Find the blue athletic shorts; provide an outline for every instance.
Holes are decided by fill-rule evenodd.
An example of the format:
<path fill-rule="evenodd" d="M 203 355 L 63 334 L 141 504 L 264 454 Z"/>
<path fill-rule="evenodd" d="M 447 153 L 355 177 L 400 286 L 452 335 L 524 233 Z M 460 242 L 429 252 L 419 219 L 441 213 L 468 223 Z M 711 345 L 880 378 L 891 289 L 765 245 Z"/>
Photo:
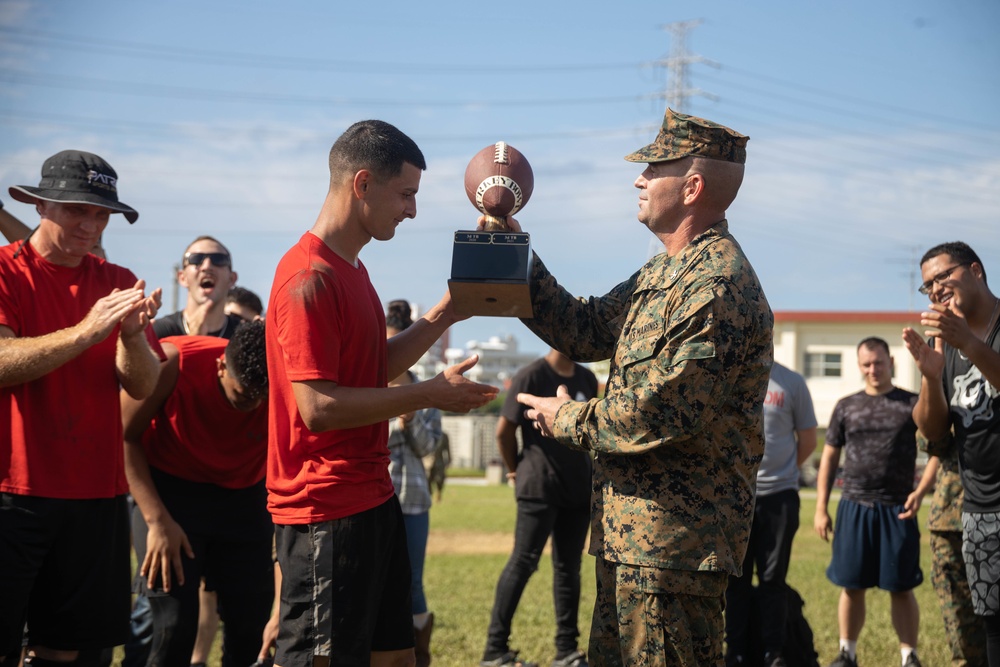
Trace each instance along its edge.
<path fill-rule="evenodd" d="M 905 510 L 903 505 L 876 504 L 870 507 L 842 498 L 838 505 L 832 549 L 832 559 L 827 571 L 828 580 L 841 587 L 854 590 L 877 587 L 890 592 L 901 592 L 913 589 L 924 580 L 919 564 L 920 534 L 916 519 L 899 520 L 898 515 Z"/>

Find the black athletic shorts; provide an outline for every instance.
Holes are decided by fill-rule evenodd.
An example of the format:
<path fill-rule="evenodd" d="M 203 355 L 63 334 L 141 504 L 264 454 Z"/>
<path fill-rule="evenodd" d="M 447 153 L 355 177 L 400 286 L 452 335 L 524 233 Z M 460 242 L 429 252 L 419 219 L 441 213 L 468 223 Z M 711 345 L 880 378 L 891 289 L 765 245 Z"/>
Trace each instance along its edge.
<path fill-rule="evenodd" d="M 371 651 L 391 651 L 413 648 L 414 642 L 410 588 L 410 568 L 401 510 L 394 494 L 390 500 L 375 508 L 344 518 L 315 524 L 275 526 L 278 559 L 282 573 L 280 613 L 281 619 L 275 664 L 284 667 L 312 667 L 314 657 L 329 657 L 331 665 L 368 665 Z"/>
<path fill-rule="evenodd" d="M 106 648 L 122 644 L 127 640 L 130 609 L 130 537 L 126 496 L 104 499 L 71 500 L 43 498 L 0 493 L 0 656 L 20 649 L 24 627 L 27 623 L 29 645 L 65 650 Z"/>

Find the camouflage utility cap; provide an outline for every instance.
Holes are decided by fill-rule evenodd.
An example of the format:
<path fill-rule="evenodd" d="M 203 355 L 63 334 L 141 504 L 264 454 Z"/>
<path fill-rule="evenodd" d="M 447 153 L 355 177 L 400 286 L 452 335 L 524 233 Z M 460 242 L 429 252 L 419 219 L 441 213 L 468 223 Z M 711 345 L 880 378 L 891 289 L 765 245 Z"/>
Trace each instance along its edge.
<path fill-rule="evenodd" d="M 746 162 L 746 144 L 749 137 L 722 125 L 694 116 L 678 113 L 668 108 L 660 132 L 654 142 L 624 157 L 626 161 L 651 163 L 675 160 L 690 156 L 694 156 L 715 159 L 742 164 Z"/>

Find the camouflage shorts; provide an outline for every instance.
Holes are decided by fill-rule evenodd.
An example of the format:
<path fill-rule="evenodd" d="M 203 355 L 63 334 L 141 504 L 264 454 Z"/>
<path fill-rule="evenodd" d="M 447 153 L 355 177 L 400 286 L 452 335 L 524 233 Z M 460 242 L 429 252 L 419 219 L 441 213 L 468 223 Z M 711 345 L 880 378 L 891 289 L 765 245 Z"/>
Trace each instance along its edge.
<path fill-rule="evenodd" d="M 688 667 L 721 665 L 723 660 L 724 612 L 724 595 L 728 580 L 726 573 L 681 571 L 614 563 L 597 558 L 597 593 L 591 631 L 588 657 L 592 667 L 654 667 L 667 666 Z"/>

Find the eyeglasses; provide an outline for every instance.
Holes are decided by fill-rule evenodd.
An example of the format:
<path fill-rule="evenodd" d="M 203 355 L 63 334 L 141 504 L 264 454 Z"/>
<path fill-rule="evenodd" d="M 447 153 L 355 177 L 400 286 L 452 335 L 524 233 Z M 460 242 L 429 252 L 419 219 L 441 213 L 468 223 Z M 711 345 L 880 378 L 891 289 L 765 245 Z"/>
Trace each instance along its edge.
<path fill-rule="evenodd" d="M 216 267 L 231 267 L 231 259 L 229 253 L 219 252 L 212 252 L 208 253 L 196 252 L 189 252 L 184 255 L 184 262 L 185 266 L 192 265 L 199 266 L 203 263 L 205 259 L 209 259 L 212 265 Z"/>
<path fill-rule="evenodd" d="M 949 278 L 952 273 L 958 268 L 969 265 L 968 261 L 953 266 L 946 270 L 939 273 L 930 280 L 923 283 L 917 290 L 922 294 L 929 295 L 935 285 L 940 285 Z"/>

